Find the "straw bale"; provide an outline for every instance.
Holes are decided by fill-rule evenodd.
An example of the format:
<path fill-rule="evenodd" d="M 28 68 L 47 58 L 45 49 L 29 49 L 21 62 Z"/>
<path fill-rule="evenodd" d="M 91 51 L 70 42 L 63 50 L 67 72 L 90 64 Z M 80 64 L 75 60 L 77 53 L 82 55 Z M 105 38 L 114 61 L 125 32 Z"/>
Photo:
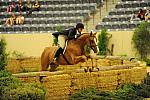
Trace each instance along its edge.
<path fill-rule="evenodd" d="M 122 65 L 122 60 L 118 59 L 119 60 L 111 60 L 110 63 L 112 65 Z"/>
<path fill-rule="evenodd" d="M 98 59 L 97 61 L 97 65 L 100 66 L 109 66 L 110 64 L 110 60 L 106 59 Z"/>
<path fill-rule="evenodd" d="M 96 81 L 97 83 L 96 79 L 97 81 L 97 77 L 86 77 L 88 78 L 76 79 L 72 79 L 72 86 L 77 87 L 77 89 L 84 87 L 92 86 L 96 86 Z"/>
<path fill-rule="evenodd" d="M 113 60 L 117 60 L 122 58 L 119 56 L 106 56 L 106 59 Z"/>
<path fill-rule="evenodd" d="M 114 76 L 118 74 L 119 73 L 115 70 L 110 70 L 108 71 L 99 71 L 98 74 L 99 77 L 112 76 Z"/>
<path fill-rule="evenodd" d="M 122 83 L 127 83 L 131 81 L 131 69 L 125 69 L 121 70 L 118 70 L 118 77 L 117 75 L 118 81 L 120 81 Z"/>
<path fill-rule="evenodd" d="M 117 88 L 118 87 L 118 83 L 116 82 L 117 83 L 112 83 L 104 84 L 100 84 L 98 85 L 98 89 L 101 90 L 101 89 L 104 90 L 113 90 Z"/>
<path fill-rule="evenodd" d="M 29 83 L 40 83 L 39 78 L 40 77 L 21 77 L 19 78 L 22 82 Z"/>
<path fill-rule="evenodd" d="M 42 83 L 45 87 L 50 88 L 56 88 L 69 87 L 71 86 L 71 80 L 57 80 L 59 81 L 54 81 L 44 82 Z"/>
<path fill-rule="evenodd" d="M 15 73 L 19 72 L 21 64 L 20 66 L 20 64 L 18 60 L 14 59 L 10 59 L 9 58 L 8 63 L 6 67 L 6 69 L 12 72 L 13 73 Z"/>
<path fill-rule="evenodd" d="M 146 77 L 147 72 L 146 67 L 134 67 L 131 72 L 132 72 L 131 77 L 134 78 L 138 78 L 136 77 L 142 78 Z"/>
<path fill-rule="evenodd" d="M 63 75 L 58 75 L 48 76 L 42 79 L 43 82 L 58 81 L 61 80 L 70 80 L 71 79 L 70 75 L 66 74 L 61 74 Z"/>
<path fill-rule="evenodd" d="M 61 88 L 57 88 L 51 89 L 48 90 L 48 95 L 57 96 L 62 95 L 66 95 L 70 94 L 70 89 L 71 88 L 67 87 L 62 89 Z"/>
<path fill-rule="evenodd" d="M 123 64 L 131 64 L 131 61 L 127 60 L 123 60 Z"/>
<path fill-rule="evenodd" d="M 82 66 L 80 64 L 77 64 L 73 65 L 61 65 L 56 69 L 61 70 L 71 70 L 78 69 Z"/>
<path fill-rule="evenodd" d="M 81 79 L 93 77 L 97 77 L 98 75 L 98 73 L 94 72 L 90 73 L 71 73 L 71 78 L 74 79 Z"/>
<path fill-rule="evenodd" d="M 113 76 L 109 76 L 103 77 L 98 77 L 97 80 L 98 83 L 112 83 L 117 81 L 117 75 Z"/>
<path fill-rule="evenodd" d="M 46 96 L 48 97 L 55 96 L 60 96 L 69 95 L 70 93 L 70 88 L 56 88 L 52 89 L 48 89 L 47 92 Z"/>

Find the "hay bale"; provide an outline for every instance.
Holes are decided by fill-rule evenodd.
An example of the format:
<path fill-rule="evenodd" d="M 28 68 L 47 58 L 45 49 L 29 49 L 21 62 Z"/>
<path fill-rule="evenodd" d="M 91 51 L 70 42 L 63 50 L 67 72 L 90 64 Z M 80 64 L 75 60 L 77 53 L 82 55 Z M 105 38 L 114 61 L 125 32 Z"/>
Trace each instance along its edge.
<path fill-rule="evenodd" d="M 97 66 L 109 66 L 110 64 L 110 60 L 106 59 L 98 59 L 97 62 Z"/>
<path fill-rule="evenodd" d="M 133 82 L 134 81 L 143 81 L 147 74 L 147 72 L 146 67 L 134 67 L 131 72 L 131 76 L 130 76 Z"/>
<path fill-rule="evenodd" d="M 125 69 L 121 70 L 118 70 L 118 74 L 117 79 L 118 77 L 118 83 L 120 84 L 127 83 L 131 82 L 131 76 L 130 78 L 132 71 L 131 73 L 131 69 Z"/>
<path fill-rule="evenodd" d="M 19 77 L 20 80 L 25 83 L 40 83 L 39 78 L 40 77 Z"/>
<path fill-rule="evenodd" d="M 19 61 L 15 59 L 10 59 L 9 58 L 8 63 L 6 67 L 6 69 L 13 73 L 18 73 L 20 69 L 20 65 L 21 66 Z"/>
<path fill-rule="evenodd" d="M 114 59 L 116 60 L 111 60 L 110 63 L 112 65 L 122 65 L 123 63 L 124 62 L 120 59 Z"/>

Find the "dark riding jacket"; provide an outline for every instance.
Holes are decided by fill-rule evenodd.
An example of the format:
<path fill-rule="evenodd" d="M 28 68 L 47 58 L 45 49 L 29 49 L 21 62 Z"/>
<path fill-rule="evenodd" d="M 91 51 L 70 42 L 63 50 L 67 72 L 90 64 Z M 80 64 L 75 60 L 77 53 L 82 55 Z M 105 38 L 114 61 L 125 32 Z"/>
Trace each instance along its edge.
<path fill-rule="evenodd" d="M 67 39 L 71 39 L 75 38 L 75 35 L 80 36 L 81 34 L 82 33 L 77 34 L 76 28 L 71 28 L 71 29 L 60 31 L 62 32 L 56 32 L 51 35 L 54 35 L 57 39 L 59 35 L 65 35 L 69 38 Z"/>

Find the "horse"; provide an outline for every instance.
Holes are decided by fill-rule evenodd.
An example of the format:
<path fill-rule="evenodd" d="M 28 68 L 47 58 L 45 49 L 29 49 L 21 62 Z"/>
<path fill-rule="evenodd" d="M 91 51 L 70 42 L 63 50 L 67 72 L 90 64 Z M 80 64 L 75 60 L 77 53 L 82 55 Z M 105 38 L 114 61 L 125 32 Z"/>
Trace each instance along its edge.
<path fill-rule="evenodd" d="M 42 53 L 41 58 L 41 71 L 46 71 L 48 68 L 50 64 L 50 68 L 51 67 L 50 71 L 55 71 L 58 65 L 72 65 L 76 64 L 80 62 L 85 62 L 87 59 L 87 55 L 86 57 L 84 50 L 85 52 L 84 47 L 87 46 L 95 52 L 93 53 L 97 53 L 98 49 L 97 48 L 96 40 L 97 41 L 96 37 L 96 33 L 92 33 L 93 32 L 89 33 L 83 33 L 76 39 L 68 40 L 68 44 L 65 52 L 64 55 L 60 55 L 58 59 L 55 64 L 51 64 L 52 61 L 55 53 L 58 48 L 57 46 L 46 47 Z"/>

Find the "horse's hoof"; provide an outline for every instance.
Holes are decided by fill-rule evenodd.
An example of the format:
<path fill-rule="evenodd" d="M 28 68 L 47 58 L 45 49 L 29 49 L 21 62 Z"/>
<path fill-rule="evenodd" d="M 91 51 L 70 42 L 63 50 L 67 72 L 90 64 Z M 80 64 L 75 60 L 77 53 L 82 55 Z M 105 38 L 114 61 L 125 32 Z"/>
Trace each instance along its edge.
<path fill-rule="evenodd" d="M 88 70 L 84 68 L 84 71 L 87 72 L 88 72 Z"/>
<path fill-rule="evenodd" d="M 89 68 L 89 72 L 92 72 L 93 71 L 92 68 Z"/>
<path fill-rule="evenodd" d="M 97 68 L 95 68 L 99 71 L 101 69 Z"/>

